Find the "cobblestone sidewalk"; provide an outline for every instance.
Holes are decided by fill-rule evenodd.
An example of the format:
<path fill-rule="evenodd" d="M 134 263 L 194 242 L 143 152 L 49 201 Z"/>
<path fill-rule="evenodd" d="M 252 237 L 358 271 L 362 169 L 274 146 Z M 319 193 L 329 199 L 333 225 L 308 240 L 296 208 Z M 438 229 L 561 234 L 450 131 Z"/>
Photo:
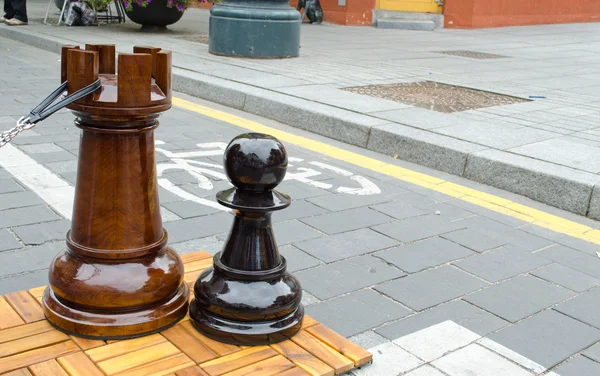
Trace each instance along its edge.
<path fill-rule="evenodd" d="M 510 376 L 531 375 L 590 376 L 600 374 L 600 286 L 600 246 L 554 232 L 406 182 L 312 152 L 295 145 L 287 145 L 291 163 L 287 179 L 279 188 L 294 198 L 292 207 L 274 215 L 274 232 L 281 250 L 306 291 L 304 301 L 310 315 L 375 352 L 375 364 L 357 371 L 357 375 L 464 376 Z M 15 139 L 12 145 L 0 150 L 0 294 L 42 285 L 47 282 L 47 267 L 62 245 L 69 224 L 72 186 L 76 175 L 79 131 L 74 127 L 72 114 L 63 111 Z M 220 250 L 232 220 L 231 215 L 215 204 L 214 194 L 228 185 L 220 166 L 223 146 L 244 129 L 175 107 L 162 117 L 156 136 L 161 205 L 172 247 L 181 253 L 204 249 L 213 253 Z M 4 74 L 0 79 L 0 126 L 7 129 L 59 83 L 60 62 L 57 55 L 0 38 L 0 60 Z M 600 223 L 539 204 L 524 198 L 403 162 L 385 161 L 506 198 L 551 213 L 596 229 Z M 371 158 L 381 158 L 377 154 L 306 133 L 248 114 L 221 108 L 272 127 L 314 138 Z M 201 171 L 194 162 L 203 162 Z M 191 101 L 196 99 L 176 94 Z"/>

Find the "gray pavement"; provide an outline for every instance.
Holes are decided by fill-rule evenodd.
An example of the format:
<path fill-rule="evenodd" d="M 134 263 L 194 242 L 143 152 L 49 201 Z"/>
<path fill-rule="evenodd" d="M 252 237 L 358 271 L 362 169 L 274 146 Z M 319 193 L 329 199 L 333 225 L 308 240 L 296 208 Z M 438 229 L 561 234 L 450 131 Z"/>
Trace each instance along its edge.
<path fill-rule="evenodd" d="M 304 302 L 310 315 L 374 352 L 375 364 L 354 372 L 358 375 L 463 376 L 597 375 L 600 364 L 600 322 L 597 308 L 600 303 L 600 246 L 526 222 L 444 194 L 288 143 L 291 167 L 280 189 L 294 198 L 292 207 L 274 215 L 274 230 L 278 245 L 305 289 Z M 47 266 L 61 248 L 70 217 L 69 207 L 76 169 L 79 132 L 70 113 L 63 111 L 15 139 L 9 147 L 0 149 L 0 243 L 0 294 L 47 284 Z M 204 248 L 213 254 L 221 249 L 233 217 L 215 206 L 214 194 L 228 185 L 220 167 L 222 146 L 244 129 L 225 122 L 175 107 L 163 116 L 156 134 L 162 210 L 172 247 L 182 254 Z M 0 60 L 4 73 L 0 80 L 0 126 L 5 129 L 58 85 L 60 64 L 58 55 L 0 37 Z M 322 142 L 380 161 L 443 179 L 531 207 L 598 231 L 599 222 L 534 202 L 526 198 L 329 139 L 250 114 L 176 93 L 178 97 L 261 123 L 271 127 Z M 174 162 L 181 159 L 214 164 L 205 175 L 210 185 L 190 175 L 194 164 Z"/>
<path fill-rule="evenodd" d="M 231 59 L 209 55 L 206 45 L 182 39 L 208 33 L 208 14 L 206 10 L 190 9 L 170 33 L 160 35 L 139 33 L 135 24 L 79 28 L 44 26 L 39 23 L 46 9 L 46 2 L 32 0 L 27 3 L 33 23 L 23 28 L 0 27 L 0 34 L 55 52 L 64 43 L 116 43 L 118 50 L 127 51 L 137 44 L 167 47 L 175 51 L 174 87 L 179 91 L 272 119 L 328 137 L 513 192 L 577 214 L 600 219 L 600 137 L 597 123 L 600 116 L 600 24 L 573 24 L 474 30 L 439 29 L 433 32 L 387 30 L 329 25 L 303 25 L 301 58 L 289 60 L 259 60 Z M 349 87 L 379 84 L 406 83 L 425 80 L 449 84 L 534 100 L 521 103 L 476 109 L 448 114 L 340 90 Z M 458 50 L 499 55 L 497 59 L 480 59 L 438 53 Z"/>

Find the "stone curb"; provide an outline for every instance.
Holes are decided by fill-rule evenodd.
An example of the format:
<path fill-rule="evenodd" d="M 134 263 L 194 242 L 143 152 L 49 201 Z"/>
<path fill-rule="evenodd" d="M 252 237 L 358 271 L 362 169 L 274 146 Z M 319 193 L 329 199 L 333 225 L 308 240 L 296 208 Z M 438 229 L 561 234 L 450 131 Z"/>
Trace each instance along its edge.
<path fill-rule="evenodd" d="M 502 151 L 380 118 L 366 115 L 308 100 L 180 68 L 173 67 L 173 89 L 180 92 L 274 120 L 330 138 L 391 156 L 396 155 L 400 159 L 449 173 L 525 196 L 546 204 L 580 215 L 600 220 L 600 176 Z M 50 52 L 59 53 L 63 44 L 78 44 L 72 41 L 32 32 L 26 29 L 0 27 L 0 36 L 24 43 Z"/>

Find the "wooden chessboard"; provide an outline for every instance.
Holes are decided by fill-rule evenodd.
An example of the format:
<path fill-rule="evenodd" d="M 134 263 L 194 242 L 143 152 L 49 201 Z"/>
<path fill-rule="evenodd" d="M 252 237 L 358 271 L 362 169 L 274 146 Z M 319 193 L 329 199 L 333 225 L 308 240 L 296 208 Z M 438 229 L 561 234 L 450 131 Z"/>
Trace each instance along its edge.
<path fill-rule="evenodd" d="M 217 342 L 202 335 L 193 328 L 188 316 L 176 325 L 162 332 L 131 340 L 111 341 L 90 340 L 67 335 L 53 328 L 44 318 L 40 303 L 45 286 L 13 293 L 0 297 L 0 374 L 37 376 L 166 375 L 189 376 L 193 375 L 228 376 L 253 375 L 262 376 L 329 375 L 340 374 L 372 361 L 372 354 L 306 315 L 302 330 L 291 339 L 271 346 L 242 347 Z M 204 251 L 182 256 L 185 266 L 185 281 L 192 286 L 201 271 L 212 264 L 212 256 Z"/>

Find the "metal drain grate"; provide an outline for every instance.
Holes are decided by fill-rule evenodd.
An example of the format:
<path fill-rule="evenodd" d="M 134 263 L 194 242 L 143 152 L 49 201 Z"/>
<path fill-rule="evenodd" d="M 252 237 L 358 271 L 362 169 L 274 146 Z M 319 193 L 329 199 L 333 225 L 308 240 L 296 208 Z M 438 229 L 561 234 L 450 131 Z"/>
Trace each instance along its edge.
<path fill-rule="evenodd" d="M 209 36 L 206 34 L 199 34 L 195 35 L 188 35 L 177 37 L 179 39 L 205 44 L 209 44 Z"/>
<path fill-rule="evenodd" d="M 420 82 L 367 86 L 344 88 L 343 90 L 373 97 L 377 97 L 431 110 L 446 113 L 452 113 L 488 107 L 499 106 L 517 103 L 528 102 L 529 100 L 515 97 L 446 84 L 429 81 L 422 81 Z"/>
<path fill-rule="evenodd" d="M 471 58 L 476 59 L 494 59 L 507 58 L 507 56 L 498 55 L 486 53 L 472 51 L 460 50 L 453 51 L 440 51 L 436 53 L 438 53 L 455 56 Z"/>

